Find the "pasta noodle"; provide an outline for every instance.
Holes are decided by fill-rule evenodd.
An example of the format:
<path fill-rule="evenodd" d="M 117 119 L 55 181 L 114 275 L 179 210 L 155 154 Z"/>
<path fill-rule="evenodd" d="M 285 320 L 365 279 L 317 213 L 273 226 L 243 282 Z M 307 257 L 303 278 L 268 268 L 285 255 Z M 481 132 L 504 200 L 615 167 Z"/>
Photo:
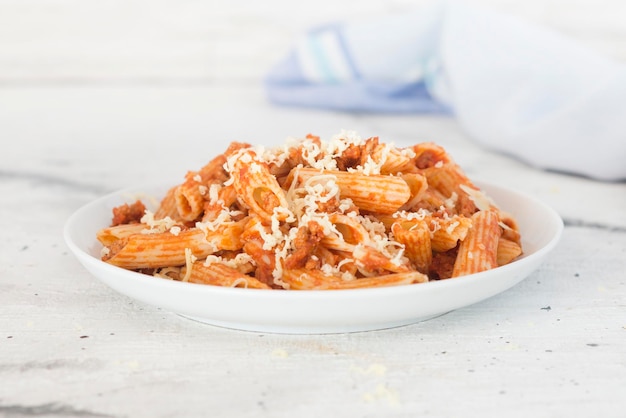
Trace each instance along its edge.
<path fill-rule="evenodd" d="M 272 149 L 235 142 L 197 171 L 189 171 L 181 183 L 170 188 L 154 212 L 146 210 L 141 201 L 115 208 L 112 224 L 101 229 L 96 236 L 103 246 L 102 260 L 113 265 L 166 279 L 217 286 L 293 290 L 337 290 L 413 284 L 459 277 L 494 268 L 512 262 L 522 254 L 521 238 L 515 218 L 503 211 L 471 181 L 443 148 L 433 143 L 423 143 L 404 148 L 382 143 L 376 137 L 363 139 L 351 131 L 345 131 L 326 142 L 312 135 Z"/>

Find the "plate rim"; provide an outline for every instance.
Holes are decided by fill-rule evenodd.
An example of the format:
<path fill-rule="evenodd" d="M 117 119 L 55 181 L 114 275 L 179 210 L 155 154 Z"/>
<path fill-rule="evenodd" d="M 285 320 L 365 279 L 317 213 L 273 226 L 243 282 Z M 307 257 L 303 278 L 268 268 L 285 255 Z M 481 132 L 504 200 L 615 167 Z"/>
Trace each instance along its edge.
<path fill-rule="evenodd" d="M 509 264 L 486 271 L 452 279 L 433 281 L 417 284 L 355 289 L 326 290 L 272 291 L 257 289 L 223 287 L 161 279 L 121 268 L 102 261 L 76 242 L 76 224 L 91 212 L 101 208 L 113 199 L 125 200 L 124 194 L 148 194 L 150 190 L 164 190 L 166 185 L 142 185 L 127 187 L 101 196 L 79 207 L 67 220 L 63 228 L 63 234 L 66 244 L 77 259 L 93 276 L 115 291 L 133 299 L 137 299 L 153 306 L 163 306 L 150 302 L 150 298 L 138 298 L 118 289 L 112 282 L 124 280 L 129 280 L 133 285 L 142 286 L 155 291 L 174 291 L 179 294 L 191 292 L 198 297 L 216 297 L 239 298 L 243 300 L 253 299 L 257 303 L 279 303 L 287 301 L 291 303 L 305 301 L 309 303 L 332 302 L 388 297 L 404 293 L 407 297 L 458 288 L 473 287 L 483 282 L 488 283 L 491 278 L 505 274 L 522 276 L 507 282 L 507 287 L 494 293 L 484 295 L 476 301 L 462 306 L 467 306 L 489 298 L 504 291 L 522 281 L 536 270 L 545 256 L 554 249 L 561 237 L 564 227 L 563 220 L 555 210 L 534 196 L 489 181 L 475 181 L 475 184 L 489 195 L 494 191 L 515 196 L 531 203 L 533 207 L 548 215 L 554 232 L 545 243 L 531 253 Z M 184 315 L 174 309 L 164 308 L 180 315 L 193 319 L 191 315 Z M 93 242 L 98 244 L 94 233 Z M 421 321 L 417 318 L 409 323 Z M 236 325 L 235 329 L 246 329 Z M 254 327 L 251 331 L 256 331 L 260 327 Z M 369 329 L 379 329 L 383 327 L 374 327 Z M 520 274 L 521 270 L 529 272 Z M 100 275 L 112 277 L 104 278 Z"/>

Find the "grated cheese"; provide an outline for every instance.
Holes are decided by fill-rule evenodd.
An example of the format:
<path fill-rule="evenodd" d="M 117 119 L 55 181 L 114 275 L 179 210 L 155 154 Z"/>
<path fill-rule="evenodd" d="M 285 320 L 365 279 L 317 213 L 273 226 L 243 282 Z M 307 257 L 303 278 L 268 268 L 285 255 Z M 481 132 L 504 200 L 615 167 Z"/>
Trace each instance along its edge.
<path fill-rule="evenodd" d="M 215 183 L 210 185 L 209 190 L 209 200 L 211 204 L 219 204 L 219 192 L 220 188 L 219 184 Z"/>
<path fill-rule="evenodd" d="M 455 221 L 448 225 L 446 229 L 446 233 L 449 235 L 451 235 L 454 231 L 460 224 L 460 222 L 459 221 Z"/>
<path fill-rule="evenodd" d="M 469 197 L 473 202 L 478 210 L 487 210 L 491 207 L 497 207 L 494 201 L 481 190 L 477 190 L 466 185 L 462 185 L 459 186 Z"/>
<path fill-rule="evenodd" d="M 432 215 L 432 212 L 426 209 L 421 208 L 415 212 L 410 212 L 405 210 L 397 211 L 391 215 L 394 218 L 398 218 L 408 220 L 424 220 L 428 216 Z"/>
<path fill-rule="evenodd" d="M 341 261 L 335 266 L 325 263 L 320 266 L 320 270 L 326 275 L 331 276 L 339 276 L 342 280 L 347 281 L 355 280 L 355 277 L 349 272 L 345 271 L 341 271 L 341 267 L 346 264 L 355 262 L 355 260 L 350 258 L 346 258 Z"/>
<path fill-rule="evenodd" d="M 196 222 L 195 226 L 200 229 L 207 235 L 209 231 L 212 232 L 217 231 L 220 226 L 234 223 L 233 217 L 243 214 L 243 212 L 235 210 L 231 210 L 222 204 L 222 208 L 214 220 L 201 222 Z"/>
<path fill-rule="evenodd" d="M 382 144 L 382 149 L 381 154 L 378 161 L 376 161 L 368 154 L 366 161 L 362 166 L 360 165 L 355 168 L 349 168 L 347 172 L 355 172 L 360 173 L 366 175 L 380 175 L 382 171 L 383 166 L 387 161 L 390 154 L 394 147 L 391 143 Z"/>
<path fill-rule="evenodd" d="M 343 237 L 331 221 L 328 213 L 321 211 L 321 207 L 335 202 L 339 212 L 356 220 L 367 232 L 369 239 L 355 246 L 356 255 L 366 246 L 370 247 L 384 255 L 395 265 L 399 266 L 407 262 L 404 245 L 395 240 L 392 234 L 387 234 L 384 224 L 375 218 L 361 215 L 351 199 L 342 199 L 336 177 L 326 172 L 338 169 L 337 160 L 351 147 L 365 145 L 367 141 L 353 131 L 343 130 L 329 141 L 311 137 L 299 140 L 291 138 L 282 147 L 268 148 L 261 146 L 241 148 L 229 156 L 223 167 L 229 177 L 221 186 L 228 186 L 234 182 L 233 172 L 237 164 L 246 163 L 251 173 L 262 172 L 262 164 L 281 167 L 297 148 L 302 162 L 293 168 L 294 179 L 285 194 L 287 207 L 278 206 L 274 209 L 268 225 L 254 224 L 263 242 L 262 249 L 273 253 L 275 262 L 272 275 L 276 284 L 288 289 L 288 284 L 281 280 L 285 260 L 295 248 L 294 240 L 297 235 L 299 225 L 306 225 L 310 222 L 317 222 L 325 235 L 335 235 L 343 241 Z M 397 149 L 392 143 L 378 145 L 374 156 L 368 155 L 363 164 L 346 171 L 379 176 L 393 153 L 410 159 L 416 156 L 412 148 Z M 200 222 L 195 225 L 207 231 L 215 231 L 221 225 L 232 220 L 235 213 L 224 206 L 213 222 Z M 420 208 L 417 212 L 397 211 L 392 216 L 399 219 L 423 220 L 433 213 Z M 348 278 L 353 276 L 340 270 L 344 263 L 356 261 L 347 259 L 338 266 L 324 264 L 319 268 L 326 274 Z M 455 207 L 459 196 L 454 192 L 439 209 L 443 218 L 448 216 L 447 212 Z M 206 259 L 206 263 L 217 262 L 237 266 L 251 261 L 242 259 L 224 260 L 214 254 Z M 308 178 L 304 182 L 299 182 L 298 169 L 305 166 L 319 170 L 319 174 Z M 208 196 L 211 203 L 224 205 L 219 199 L 219 185 L 213 184 L 208 187 Z M 431 221 L 429 227 L 431 237 L 440 227 L 437 222 Z M 460 222 L 453 222 L 445 228 L 450 232 L 457 228 Z M 443 163 L 438 162 L 436 166 L 442 167 Z"/>
<path fill-rule="evenodd" d="M 498 225 L 505 230 L 512 231 L 514 230 L 508 225 L 501 221 L 500 222 L 499 220 Z"/>
<path fill-rule="evenodd" d="M 154 219 L 154 213 L 148 210 L 145 210 L 144 214 L 140 220 L 140 223 L 144 224 L 148 227 L 140 232 L 143 234 L 152 234 L 163 233 L 169 230 L 177 225 L 177 222 L 168 216 L 164 218 L 160 219 Z"/>
<path fill-rule="evenodd" d="M 234 269 L 238 269 L 243 266 L 247 264 L 251 264 L 257 266 L 255 261 L 249 254 L 241 252 L 236 255 L 236 256 L 230 259 L 224 259 L 223 257 L 216 255 L 208 255 L 205 260 L 204 264 L 208 266 L 214 263 L 217 263 L 225 265 Z"/>
<path fill-rule="evenodd" d="M 400 149 L 399 150 L 401 155 L 409 159 L 415 158 L 416 156 L 416 154 L 414 150 L 410 148 L 402 148 Z"/>
<path fill-rule="evenodd" d="M 172 280 L 180 274 L 180 268 L 178 267 L 166 267 L 158 270 L 153 273 L 153 276 L 165 279 Z M 170 276 L 169 277 L 169 273 L 174 273 L 174 277 Z"/>
<path fill-rule="evenodd" d="M 233 282 L 233 283 L 229 286 L 234 288 L 237 287 L 242 284 L 243 284 L 245 289 L 246 288 L 248 287 L 248 281 L 244 278 L 239 278 L 234 281 Z"/>
<path fill-rule="evenodd" d="M 185 248 L 185 274 L 183 278 L 182 279 L 183 282 L 188 282 L 188 281 L 191 276 L 193 265 L 194 262 L 197 261 L 197 257 L 194 256 L 191 249 L 187 248 Z"/>
<path fill-rule="evenodd" d="M 443 206 L 449 210 L 451 210 L 455 208 L 458 200 L 458 195 L 456 192 L 452 192 L 451 196 L 443 202 Z"/>
<path fill-rule="evenodd" d="M 260 173 L 262 172 L 262 169 L 260 164 L 256 163 L 252 162 L 254 163 L 250 163 L 249 168 L 251 174 Z"/>
<path fill-rule="evenodd" d="M 328 141 L 310 135 L 302 139 L 289 139 L 287 143 L 275 148 L 232 143 L 224 155 L 210 162 L 223 161 L 222 170 L 202 176 L 203 171 L 187 171 L 183 185 L 202 195 L 203 211 L 194 226 L 205 234 L 189 230 L 191 223 L 165 218 L 156 220 L 154 213 L 146 210 L 141 219 L 144 234 L 168 232 L 181 238 L 197 233 L 210 254 L 202 260 L 207 267 L 215 263 L 240 271 L 232 286 L 248 287 L 251 283 L 246 278 L 257 277 L 267 284 L 291 288 L 283 279 L 287 262 L 310 269 L 316 267 L 319 272 L 332 277 L 334 283 L 396 272 L 413 271 L 420 267 L 418 261 L 409 259 L 415 252 L 411 246 L 419 245 L 423 228 L 428 228 L 431 238 L 443 233 L 465 235 L 472 222 L 465 204 L 470 199 L 478 210 L 493 210 L 495 205 L 489 197 L 468 182 L 464 186 L 458 183 L 464 179 L 460 168 L 450 196 L 436 183 L 436 171 L 433 177 L 415 159 L 422 149 L 421 144 L 405 148 L 396 148 L 393 143 L 379 142 L 378 138 L 362 138 L 356 132 L 343 130 Z M 195 275 L 192 270 L 197 259 L 190 248 L 184 248 L 184 259 L 174 267 L 155 269 L 155 276 L 176 280 L 189 281 Z M 343 177 L 331 173 L 339 169 L 365 176 L 383 176 L 392 182 L 378 190 L 364 190 L 366 183 L 376 188 L 378 177 L 343 183 Z M 341 196 L 349 194 L 344 187 L 351 187 L 362 193 L 353 195 L 386 201 L 386 207 L 356 202 Z M 436 168 L 458 168 L 444 152 L 437 152 Z M 417 229 L 411 240 L 394 228 L 386 229 L 395 219 L 399 220 L 403 228 Z M 500 216 L 499 225 L 504 229 L 515 229 L 514 219 Z M 102 257 L 110 258 L 122 245 L 112 245 L 101 250 Z M 303 179 L 299 175 L 299 169 L 307 172 Z M 258 255 L 256 261 L 247 251 Z M 268 266 L 273 266 L 272 272 L 264 271 Z M 134 211 L 129 222 L 136 221 Z M 468 258 L 477 258 L 476 254 L 469 253 Z M 413 209 L 423 205 L 430 209 Z M 112 224 L 118 223 L 116 212 Z"/>

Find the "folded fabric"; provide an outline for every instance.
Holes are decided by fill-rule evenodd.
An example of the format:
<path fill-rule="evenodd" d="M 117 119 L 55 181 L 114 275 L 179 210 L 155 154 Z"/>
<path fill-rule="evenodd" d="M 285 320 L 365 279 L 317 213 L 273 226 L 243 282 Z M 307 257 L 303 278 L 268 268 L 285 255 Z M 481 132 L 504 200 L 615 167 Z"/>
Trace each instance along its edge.
<path fill-rule="evenodd" d="M 582 175 L 602 180 L 626 180 L 626 64 L 613 61 L 558 34 L 522 21 L 512 16 L 473 6 L 466 2 L 439 2 L 414 12 L 396 16 L 385 16 L 373 21 L 329 25 L 307 33 L 287 56 L 272 69 L 266 80 L 268 99 L 277 104 L 315 107 L 345 111 L 437 113 L 450 113 L 456 117 L 471 138 L 487 147 L 516 157 L 536 167 Z"/>

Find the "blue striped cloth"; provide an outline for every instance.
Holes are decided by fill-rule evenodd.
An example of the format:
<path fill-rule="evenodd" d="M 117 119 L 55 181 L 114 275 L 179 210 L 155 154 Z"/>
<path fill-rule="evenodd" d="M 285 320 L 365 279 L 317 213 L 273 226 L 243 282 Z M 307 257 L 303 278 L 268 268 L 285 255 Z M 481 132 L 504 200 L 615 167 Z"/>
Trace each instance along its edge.
<path fill-rule="evenodd" d="M 434 113 L 454 115 L 472 138 L 492 149 L 516 156 L 534 166 L 607 180 L 626 179 L 626 90 L 626 65 L 610 60 L 558 34 L 507 15 L 473 6 L 468 2 L 435 2 L 424 8 L 400 15 L 383 16 L 374 21 L 334 24 L 314 29 L 297 41 L 292 51 L 270 71 L 266 79 L 266 91 L 271 102 L 282 105 L 302 106 L 344 111 L 403 113 Z"/>

